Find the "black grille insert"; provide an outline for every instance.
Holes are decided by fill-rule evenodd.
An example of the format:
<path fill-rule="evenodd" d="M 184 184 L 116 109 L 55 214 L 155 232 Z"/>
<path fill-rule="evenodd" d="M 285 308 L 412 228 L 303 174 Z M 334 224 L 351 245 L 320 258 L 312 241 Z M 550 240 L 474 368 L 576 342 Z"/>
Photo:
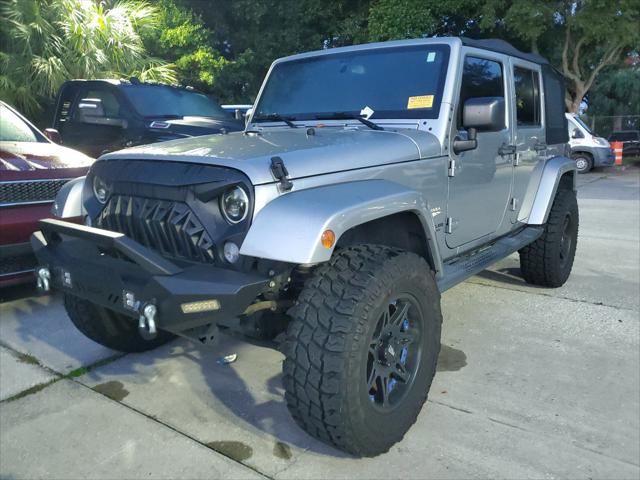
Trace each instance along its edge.
<path fill-rule="evenodd" d="M 47 179 L 43 180 L 12 181 L 0 182 L 0 205 L 14 205 L 54 201 L 56 195 L 63 185 L 71 179 Z"/>
<path fill-rule="evenodd" d="M 205 228 L 186 203 L 175 201 L 152 199 L 123 195 L 114 195 L 109 200 L 96 221 L 98 227 L 122 233 L 129 237 L 167 257 L 202 263 L 215 263 L 215 245 Z"/>

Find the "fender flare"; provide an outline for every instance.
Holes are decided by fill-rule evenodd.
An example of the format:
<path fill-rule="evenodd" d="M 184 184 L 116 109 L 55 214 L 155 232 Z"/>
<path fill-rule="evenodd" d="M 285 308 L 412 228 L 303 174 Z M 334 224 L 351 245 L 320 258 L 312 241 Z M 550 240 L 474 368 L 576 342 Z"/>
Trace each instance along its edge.
<path fill-rule="evenodd" d="M 564 156 L 558 156 L 547 161 L 543 169 L 534 200 L 531 209 L 527 223 L 531 225 L 544 225 L 547 221 L 561 178 L 568 172 L 571 172 L 572 180 L 572 189 L 576 191 L 576 169 L 574 161 Z"/>
<path fill-rule="evenodd" d="M 69 181 L 63 185 L 56 195 L 52 209 L 52 214 L 58 218 L 65 218 L 80 217 L 85 214 L 83 203 L 82 203 L 84 184 L 86 177 L 84 176 Z"/>
<path fill-rule="evenodd" d="M 277 198 L 258 211 L 239 251 L 244 255 L 298 264 L 314 264 L 329 261 L 335 245 L 330 250 L 321 245 L 321 234 L 329 228 L 336 234 L 336 244 L 343 233 L 356 226 L 400 212 L 413 212 L 422 223 L 436 271 L 441 271 L 441 262 L 436 243 L 435 230 L 428 205 L 419 192 L 396 183 L 384 180 L 365 180 L 330 185 L 295 191 Z"/>

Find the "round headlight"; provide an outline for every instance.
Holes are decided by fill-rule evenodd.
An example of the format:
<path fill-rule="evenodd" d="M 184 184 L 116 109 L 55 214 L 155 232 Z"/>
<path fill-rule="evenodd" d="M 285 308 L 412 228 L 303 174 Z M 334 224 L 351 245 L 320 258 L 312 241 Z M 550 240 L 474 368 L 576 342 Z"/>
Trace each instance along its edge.
<path fill-rule="evenodd" d="M 234 224 L 240 222 L 246 218 L 249 208 L 249 200 L 245 190 L 238 186 L 235 186 L 224 193 L 221 198 L 221 209 L 226 220 Z"/>
<path fill-rule="evenodd" d="M 95 176 L 93 182 L 93 188 L 94 194 L 96 198 L 100 203 L 105 204 L 109 195 L 109 191 L 107 183 L 97 176 Z"/>

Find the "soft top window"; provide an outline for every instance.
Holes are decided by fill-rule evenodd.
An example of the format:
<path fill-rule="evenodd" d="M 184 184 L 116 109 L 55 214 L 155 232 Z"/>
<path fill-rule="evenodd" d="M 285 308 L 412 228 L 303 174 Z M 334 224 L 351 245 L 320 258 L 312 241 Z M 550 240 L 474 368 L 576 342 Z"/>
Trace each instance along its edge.
<path fill-rule="evenodd" d="M 542 71 L 545 99 L 545 123 L 546 143 L 550 145 L 565 143 L 569 142 L 568 127 L 568 123 L 565 114 L 565 106 L 564 99 L 565 93 L 564 78 L 549 65 L 542 65 Z"/>

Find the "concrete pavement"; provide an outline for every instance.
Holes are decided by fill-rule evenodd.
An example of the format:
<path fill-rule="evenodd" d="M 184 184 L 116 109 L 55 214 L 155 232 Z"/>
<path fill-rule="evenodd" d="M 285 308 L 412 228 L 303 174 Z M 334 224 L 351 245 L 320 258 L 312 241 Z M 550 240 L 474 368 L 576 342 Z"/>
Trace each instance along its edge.
<path fill-rule="evenodd" d="M 512 256 L 443 295 L 443 348 L 430 397 L 415 426 L 389 453 L 373 459 L 354 459 L 311 439 L 291 421 L 282 397 L 280 353 L 223 337 L 215 350 L 201 349 L 181 339 L 148 353 L 121 356 L 79 335 L 65 317 L 58 297 L 17 298 L 0 305 L 0 372 L 2 376 L 0 412 L 0 478 L 142 478 L 253 478 L 259 475 L 275 478 L 455 478 L 488 477 L 515 478 L 638 478 L 640 474 L 640 189 L 638 169 L 624 172 L 595 172 L 579 177 L 580 232 L 574 273 L 564 287 L 552 290 L 527 286 L 518 276 L 518 256 Z M 226 353 L 238 353 L 237 363 L 220 366 L 215 360 Z"/>

